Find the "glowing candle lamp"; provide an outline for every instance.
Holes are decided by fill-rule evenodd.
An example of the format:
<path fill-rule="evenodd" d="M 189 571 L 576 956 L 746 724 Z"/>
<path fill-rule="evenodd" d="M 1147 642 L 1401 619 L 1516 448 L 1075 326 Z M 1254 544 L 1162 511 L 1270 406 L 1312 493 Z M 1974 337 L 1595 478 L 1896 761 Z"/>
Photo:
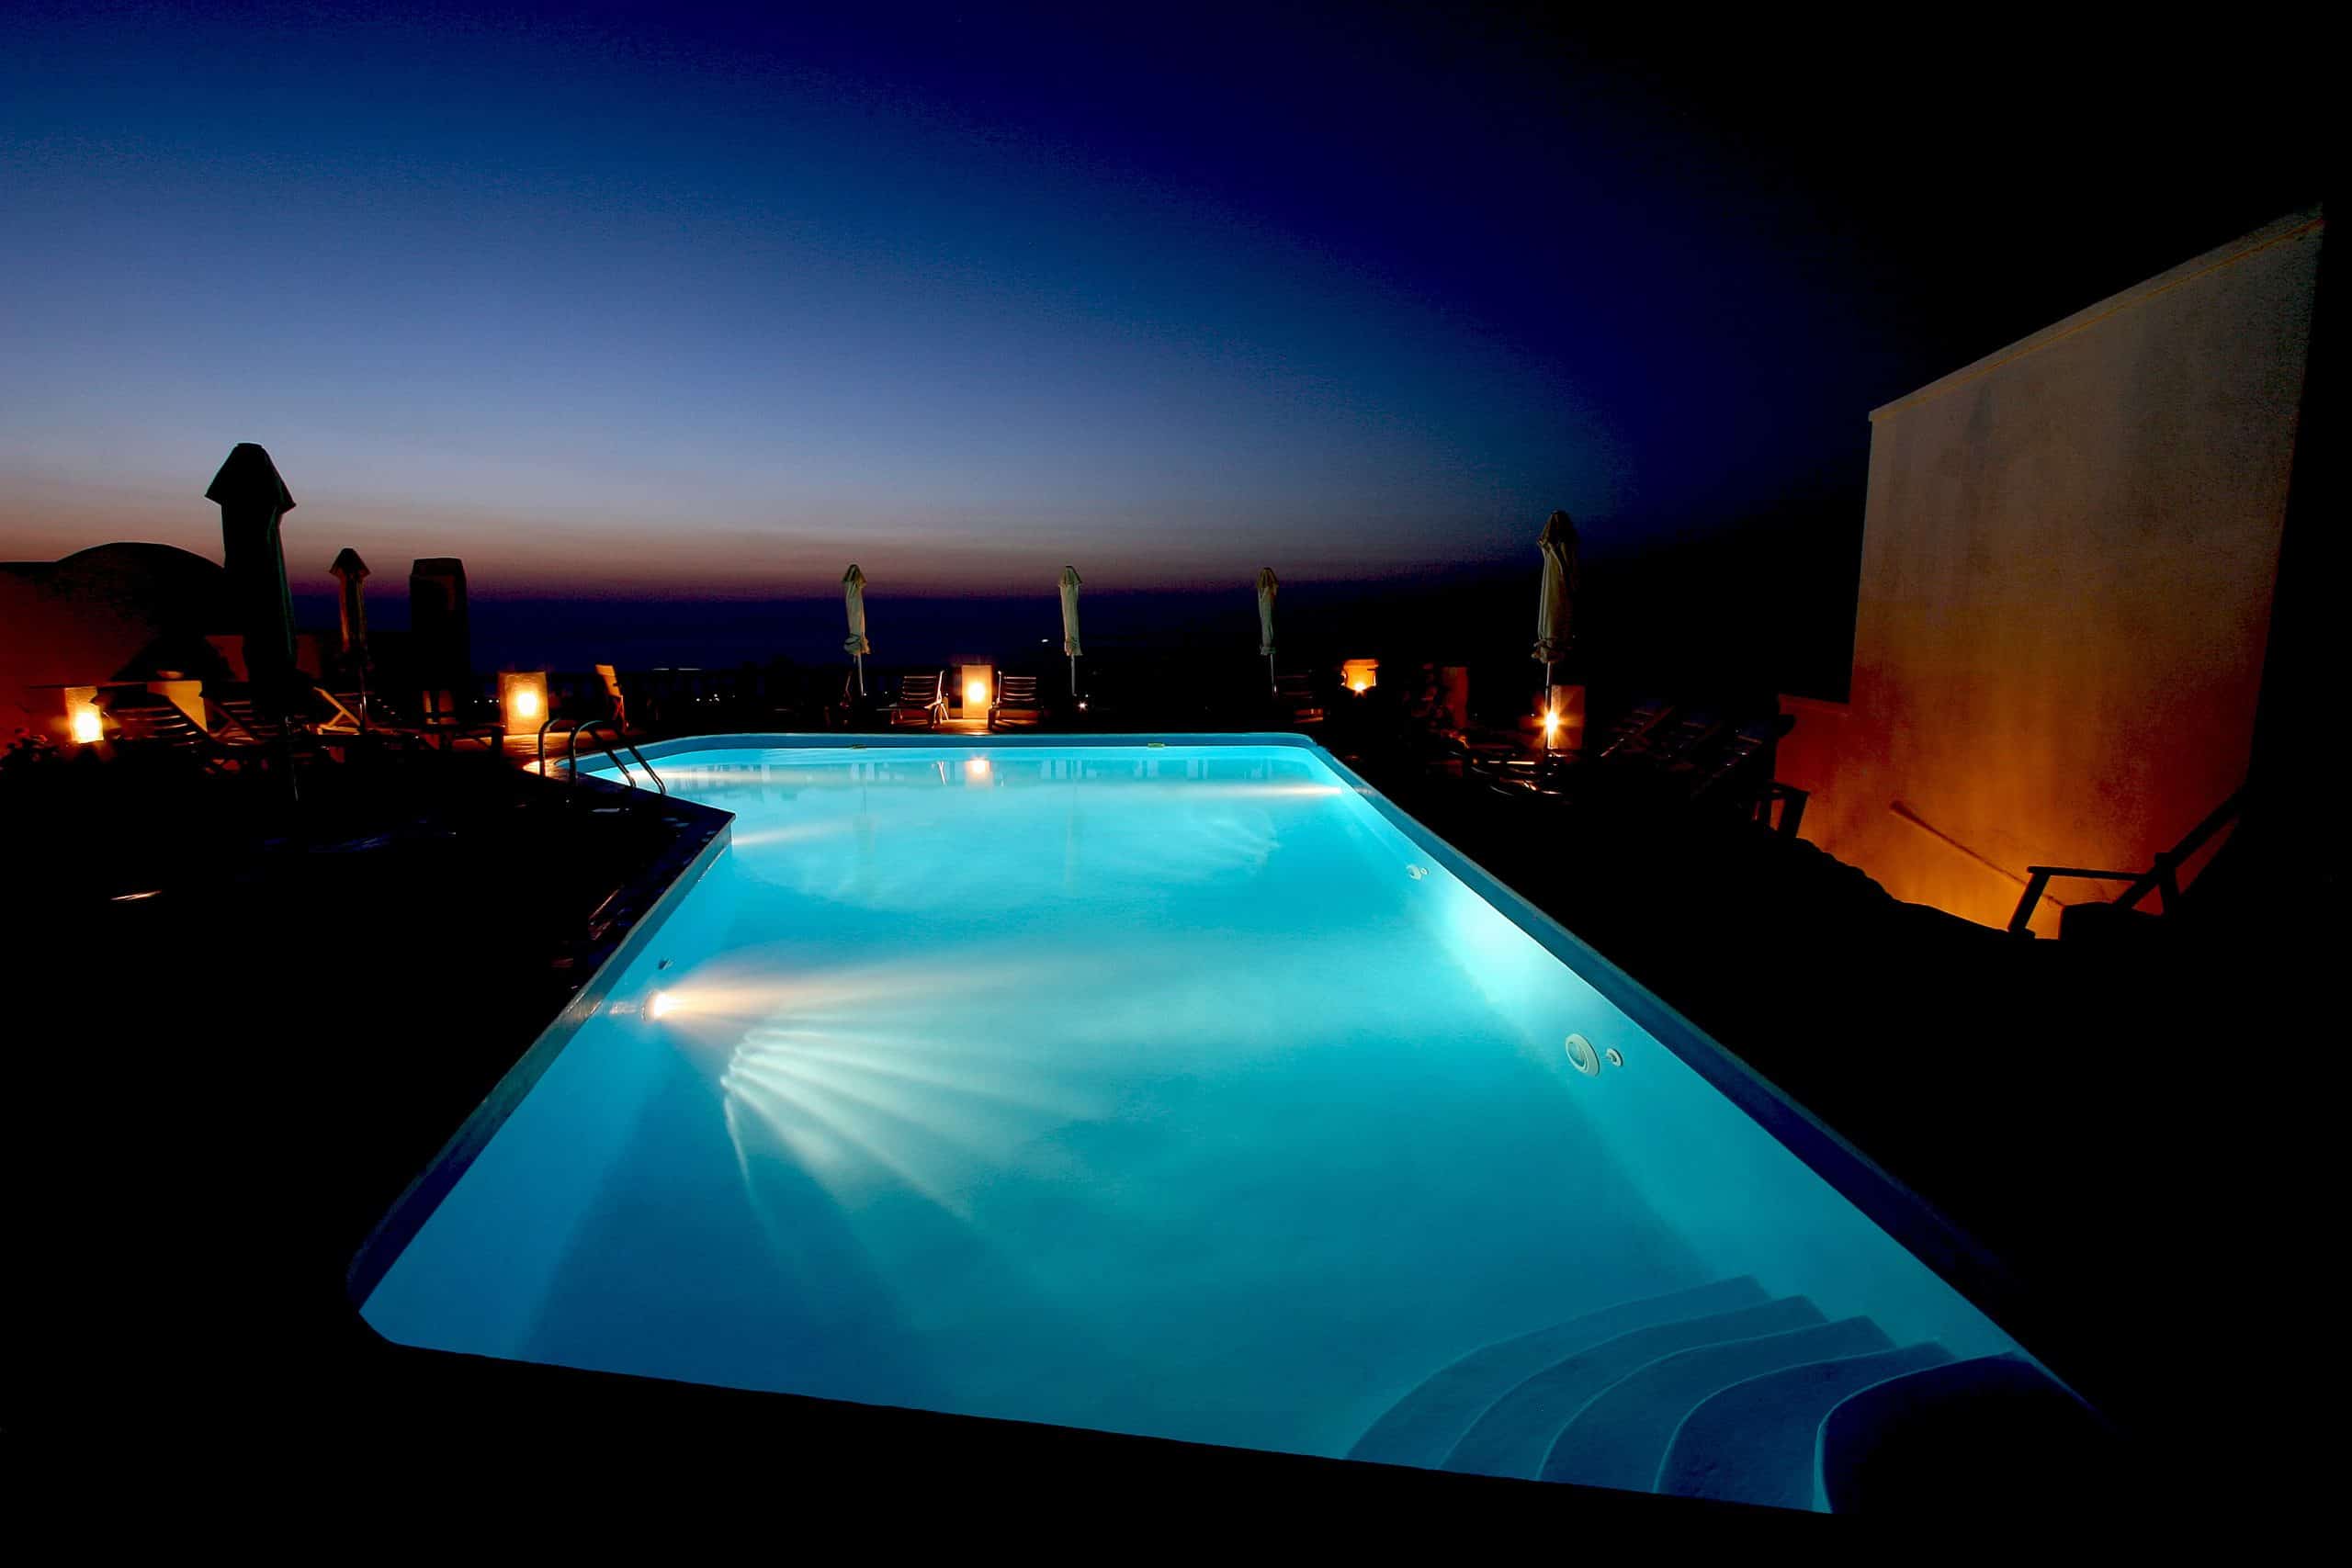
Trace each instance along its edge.
<path fill-rule="evenodd" d="M 72 742 L 77 745 L 96 744 L 103 739 L 103 716 L 96 702 L 96 687 L 68 687 L 63 694 L 67 733 Z"/>
<path fill-rule="evenodd" d="M 548 715 L 548 678 L 544 671 L 528 672 L 503 672 L 499 676 L 500 704 L 505 725 L 509 730 L 535 730 Z"/>
<path fill-rule="evenodd" d="M 994 670 L 991 664 L 967 663 L 956 667 L 956 687 L 962 697 L 961 711 L 966 717 L 985 716 L 994 688 Z"/>

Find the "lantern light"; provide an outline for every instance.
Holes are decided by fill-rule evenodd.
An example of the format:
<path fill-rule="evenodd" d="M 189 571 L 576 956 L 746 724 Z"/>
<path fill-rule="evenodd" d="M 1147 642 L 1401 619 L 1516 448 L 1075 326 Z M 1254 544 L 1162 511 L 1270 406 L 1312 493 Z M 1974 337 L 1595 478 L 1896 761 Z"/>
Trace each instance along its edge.
<path fill-rule="evenodd" d="M 65 727 L 71 742 L 76 745 L 95 745 L 103 739 L 104 729 L 103 716 L 97 703 L 97 688 L 94 686 L 75 686 L 63 689 Z"/>
<path fill-rule="evenodd" d="M 548 677 L 545 671 L 526 672 L 502 672 L 499 677 L 500 705 L 503 721 L 509 730 L 535 730 L 549 713 Z"/>

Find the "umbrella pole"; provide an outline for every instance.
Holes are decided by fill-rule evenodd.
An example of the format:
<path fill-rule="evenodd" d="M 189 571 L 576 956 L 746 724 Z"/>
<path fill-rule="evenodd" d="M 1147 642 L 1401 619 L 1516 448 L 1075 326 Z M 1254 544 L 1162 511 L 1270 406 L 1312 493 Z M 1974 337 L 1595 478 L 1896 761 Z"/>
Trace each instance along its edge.
<path fill-rule="evenodd" d="M 863 654 L 854 656 L 859 694 L 861 697 L 867 695 L 863 671 Z"/>
<path fill-rule="evenodd" d="M 1070 695 L 1074 698 L 1078 695 L 1077 656 L 1071 656 L 1069 661 L 1069 665 L 1070 683 Z"/>
<path fill-rule="evenodd" d="M 1270 651 L 1267 657 L 1270 683 L 1270 694 L 1278 694 L 1279 688 L 1277 677 L 1275 673 L 1275 655 Z"/>

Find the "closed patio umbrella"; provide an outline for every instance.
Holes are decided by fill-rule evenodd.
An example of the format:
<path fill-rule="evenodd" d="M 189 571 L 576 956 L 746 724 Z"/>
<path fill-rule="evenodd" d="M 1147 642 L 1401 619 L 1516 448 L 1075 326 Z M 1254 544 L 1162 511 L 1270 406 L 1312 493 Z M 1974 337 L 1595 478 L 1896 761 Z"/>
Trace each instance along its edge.
<path fill-rule="evenodd" d="M 363 584 L 370 570 L 356 551 L 346 547 L 337 554 L 328 570 L 337 581 L 343 671 L 357 681 L 361 698 L 361 711 L 357 716 L 364 728 L 367 722 L 367 631 Z"/>
<path fill-rule="evenodd" d="M 865 580 L 859 567 L 852 563 L 842 577 L 848 627 L 848 634 L 843 642 L 844 650 L 852 655 L 856 663 L 859 695 L 864 696 L 865 692 L 863 671 L 863 659 L 873 650 L 866 634 L 866 623 L 863 595 Z"/>
<path fill-rule="evenodd" d="M 295 627 L 280 537 L 280 520 L 296 505 L 265 448 L 243 442 L 233 448 L 205 493 L 221 511 L 224 572 L 238 608 L 237 630 L 242 634 L 249 681 L 281 713 L 295 666 Z"/>
<path fill-rule="evenodd" d="M 1059 592 L 1064 637 L 1065 654 L 1070 663 L 1070 694 L 1074 698 L 1078 694 L 1076 666 L 1081 652 L 1080 631 L 1079 604 L 1081 579 L 1073 567 L 1066 566 L 1059 578 Z"/>
<path fill-rule="evenodd" d="M 368 637 L 364 597 L 364 581 L 370 573 L 363 558 L 353 549 L 345 547 L 337 554 L 328 570 L 337 581 L 341 653 L 345 661 L 364 659 Z"/>
<path fill-rule="evenodd" d="M 1537 627 L 1532 657 L 1545 665 L 1544 715 L 1552 714 L 1553 669 L 1572 643 L 1575 599 L 1578 585 L 1579 566 L 1577 537 L 1571 518 L 1565 511 L 1555 511 L 1548 519 L 1539 540 L 1542 566 Z"/>
<path fill-rule="evenodd" d="M 296 504 L 265 447 L 242 442 L 232 448 L 205 494 L 220 508 L 223 543 L 223 570 L 236 606 L 248 681 L 262 709 L 278 721 L 286 785 L 293 798 L 300 800 L 300 785 L 293 767 L 292 727 L 286 722 L 297 681 L 296 632 L 280 535 L 283 517 Z"/>
<path fill-rule="evenodd" d="M 1257 579 L 1256 591 L 1261 637 L 1261 654 L 1268 660 L 1270 688 L 1274 684 L 1274 658 L 1275 654 L 1273 613 L 1274 600 L 1279 589 L 1279 582 L 1272 568 L 1261 568 Z"/>

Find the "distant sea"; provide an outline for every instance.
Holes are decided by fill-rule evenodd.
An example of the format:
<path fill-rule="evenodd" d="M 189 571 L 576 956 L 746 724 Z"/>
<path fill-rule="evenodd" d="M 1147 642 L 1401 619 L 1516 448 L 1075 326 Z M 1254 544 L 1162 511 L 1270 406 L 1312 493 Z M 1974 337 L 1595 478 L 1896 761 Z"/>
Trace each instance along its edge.
<path fill-rule="evenodd" d="M 1747 700 L 1777 690 L 1844 697 L 1853 634 L 1857 540 L 1806 538 L 1797 550 L 1785 532 L 1761 531 L 1584 563 L 1577 653 L 1561 678 L 1658 694 Z M 737 667 L 782 660 L 810 667 L 843 664 L 844 610 L 840 596 L 770 600 L 620 595 L 514 597 L 477 588 L 469 600 L 476 667 L 582 671 L 601 661 L 629 669 Z M 1538 581 L 1533 551 L 1524 570 L 1472 571 L 1399 581 L 1284 583 L 1277 602 L 1277 637 L 1284 667 L 1309 667 L 1352 657 L 1471 664 L 1481 684 L 1540 684 L 1541 671 L 1530 658 Z M 866 598 L 873 666 L 884 670 L 984 660 L 1015 670 L 1059 665 L 1061 630 L 1058 601 L 1049 582 L 1027 595 L 899 596 L 876 584 Z M 1247 577 L 1224 590 L 1088 591 L 1082 600 L 1082 639 L 1091 654 L 1182 654 L 1217 664 L 1255 658 L 1259 629 L 1253 592 Z M 370 626 L 390 631 L 407 626 L 405 594 L 397 587 L 368 598 Z M 301 624 L 331 629 L 336 612 L 329 596 L 297 594 Z"/>

